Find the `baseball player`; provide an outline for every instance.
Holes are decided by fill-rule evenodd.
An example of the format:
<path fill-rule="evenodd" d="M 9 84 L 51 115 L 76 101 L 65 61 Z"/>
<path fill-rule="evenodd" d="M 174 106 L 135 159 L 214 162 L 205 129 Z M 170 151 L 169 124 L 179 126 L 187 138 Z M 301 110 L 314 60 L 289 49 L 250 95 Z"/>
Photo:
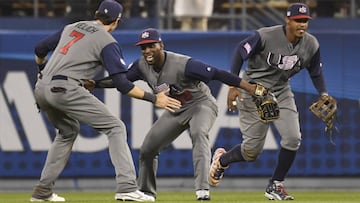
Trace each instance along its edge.
<path fill-rule="evenodd" d="M 140 33 L 139 41 L 135 44 L 141 48 L 142 56 L 130 65 L 127 76 L 130 81 L 142 80 L 147 82 L 154 92 L 160 92 L 164 89 L 170 88 L 169 96 L 178 99 L 182 104 L 181 108 L 173 112 L 164 112 L 157 120 L 147 134 L 140 149 L 140 159 L 138 183 L 141 191 L 156 198 L 156 175 L 158 164 L 157 162 L 159 153 L 170 144 L 185 130 L 189 129 L 193 147 L 193 160 L 196 196 L 197 200 L 210 200 L 208 173 L 209 171 L 211 155 L 208 133 L 212 126 L 217 116 L 218 109 L 214 98 L 211 94 L 210 90 L 206 83 L 212 80 L 217 80 L 229 85 L 245 89 L 250 94 L 254 94 L 257 84 L 251 84 L 244 80 L 230 73 L 219 69 L 188 56 L 164 50 L 164 44 L 157 29 L 149 28 Z M 96 81 L 96 87 L 110 87 L 108 79 Z"/>
<path fill-rule="evenodd" d="M 299 124 L 299 117 L 291 88 L 289 84 L 289 79 L 294 75 L 303 69 L 306 68 L 319 95 L 327 95 L 320 55 L 319 43 L 315 37 L 307 32 L 309 21 L 311 19 L 308 6 L 301 3 L 294 3 L 288 7 L 285 20 L 286 24 L 263 28 L 256 31 L 250 36 L 239 43 L 235 50 L 231 68 L 231 72 L 235 74 L 239 74 L 243 61 L 248 60 L 248 67 L 244 73 L 243 78 L 251 82 L 256 82 L 261 83 L 276 95 L 280 111 L 280 118 L 272 122 L 277 129 L 281 136 L 280 149 L 277 164 L 265 192 L 265 197 L 272 200 L 293 200 L 294 198 L 285 191 L 283 183 L 288 172 L 293 163 L 301 142 L 301 134 Z M 231 110 L 239 109 L 240 127 L 243 137 L 243 142 L 235 146 L 227 152 L 222 147 L 215 150 L 209 176 L 210 182 L 214 187 L 218 184 L 224 173 L 224 169 L 228 168 L 230 163 L 237 162 L 248 162 L 255 161 L 261 153 L 263 149 L 266 136 L 270 123 L 261 122 L 257 114 L 256 109 L 251 97 L 247 92 L 239 90 L 235 88 L 230 88 L 228 94 L 228 106 Z"/>
<path fill-rule="evenodd" d="M 38 183 L 35 187 L 30 201 L 48 201 L 61 202 L 66 200 L 53 192 L 54 183 L 64 168 L 70 155 L 75 139 L 79 133 L 80 123 L 86 124 L 107 135 L 109 142 L 109 153 L 115 169 L 117 183 L 115 198 L 117 200 L 150 201 L 155 201 L 154 197 L 145 194 L 138 190 L 134 165 L 127 141 L 126 129 L 124 123 L 111 113 L 103 103 L 82 86 L 82 78 L 92 78 L 104 68 L 108 71 L 111 78 L 119 91 L 132 97 L 152 102 L 157 106 L 173 111 L 181 106 L 180 102 L 165 95 L 166 91 L 155 94 L 145 92 L 126 79 L 127 69 L 119 45 L 109 32 L 113 31 L 118 25 L 123 9 L 121 5 L 113 0 L 104 0 L 100 5 L 95 15 L 95 21 L 82 21 L 67 25 L 60 31 L 48 37 L 36 45 L 35 52 L 35 59 L 41 71 L 35 87 L 35 98 L 40 110 L 46 113 L 48 118 L 58 131 L 53 143 L 48 152 L 47 158 Z M 47 54 L 53 50 L 51 58 L 45 65 Z"/>

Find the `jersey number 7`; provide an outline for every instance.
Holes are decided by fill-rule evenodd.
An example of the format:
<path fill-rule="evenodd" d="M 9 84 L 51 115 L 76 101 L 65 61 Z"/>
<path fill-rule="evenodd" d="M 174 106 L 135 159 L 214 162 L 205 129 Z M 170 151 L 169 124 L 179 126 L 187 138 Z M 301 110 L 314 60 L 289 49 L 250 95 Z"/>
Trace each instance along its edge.
<path fill-rule="evenodd" d="M 83 38 L 84 34 L 80 32 L 73 30 L 75 31 L 73 31 L 68 35 L 71 37 L 72 37 L 74 38 L 63 47 L 60 49 L 60 53 L 64 54 L 65 55 L 66 55 L 70 47 L 76 42 L 82 38 Z"/>

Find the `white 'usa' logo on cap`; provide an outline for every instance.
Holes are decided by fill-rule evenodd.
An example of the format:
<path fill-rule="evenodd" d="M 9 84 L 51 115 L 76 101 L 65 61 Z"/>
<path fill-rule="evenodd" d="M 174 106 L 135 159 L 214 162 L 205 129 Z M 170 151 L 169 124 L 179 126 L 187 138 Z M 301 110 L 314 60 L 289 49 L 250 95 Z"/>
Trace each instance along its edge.
<path fill-rule="evenodd" d="M 143 38 L 144 39 L 149 37 L 149 32 L 143 32 L 141 36 L 141 38 Z"/>
<path fill-rule="evenodd" d="M 299 8 L 299 12 L 302 13 L 306 13 L 307 12 L 307 8 L 303 6 Z"/>

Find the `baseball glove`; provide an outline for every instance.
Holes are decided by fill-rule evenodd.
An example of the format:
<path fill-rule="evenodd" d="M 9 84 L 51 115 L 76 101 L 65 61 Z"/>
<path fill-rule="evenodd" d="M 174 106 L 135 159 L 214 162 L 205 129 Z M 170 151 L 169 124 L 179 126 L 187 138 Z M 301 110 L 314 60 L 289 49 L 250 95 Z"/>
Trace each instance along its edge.
<path fill-rule="evenodd" d="M 328 95 L 322 95 L 318 100 L 309 107 L 310 111 L 317 117 L 321 119 L 325 124 L 326 125 L 325 130 L 328 133 L 332 131 L 334 129 L 338 130 L 337 129 L 335 125 L 337 108 L 337 101 L 332 97 Z"/>
<path fill-rule="evenodd" d="M 263 86 L 262 84 L 258 83 L 256 87 L 255 93 L 253 96 L 253 101 L 254 101 L 257 108 L 257 111 L 260 118 L 263 122 L 269 122 L 275 120 L 279 118 L 280 113 L 277 101 L 275 95 Z"/>

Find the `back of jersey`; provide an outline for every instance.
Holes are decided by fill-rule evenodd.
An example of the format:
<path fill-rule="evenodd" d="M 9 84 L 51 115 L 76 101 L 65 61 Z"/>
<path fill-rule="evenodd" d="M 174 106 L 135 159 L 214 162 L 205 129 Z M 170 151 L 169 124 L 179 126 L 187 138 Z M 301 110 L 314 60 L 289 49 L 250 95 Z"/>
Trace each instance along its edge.
<path fill-rule="evenodd" d="M 81 21 L 66 26 L 63 31 L 59 42 L 51 57 L 43 74 L 47 76 L 60 75 L 64 75 L 76 79 L 90 79 L 97 75 L 102 68 L 101 51 L 107 45 L 111 43 L 116 43 L 116 40 L 100 25 L 95 21 Z"/>

